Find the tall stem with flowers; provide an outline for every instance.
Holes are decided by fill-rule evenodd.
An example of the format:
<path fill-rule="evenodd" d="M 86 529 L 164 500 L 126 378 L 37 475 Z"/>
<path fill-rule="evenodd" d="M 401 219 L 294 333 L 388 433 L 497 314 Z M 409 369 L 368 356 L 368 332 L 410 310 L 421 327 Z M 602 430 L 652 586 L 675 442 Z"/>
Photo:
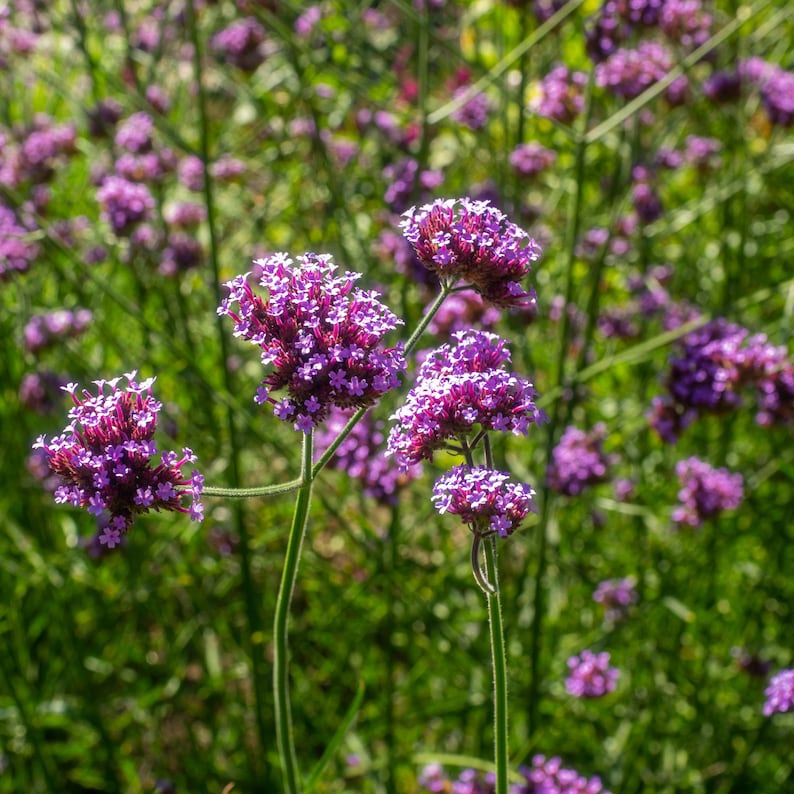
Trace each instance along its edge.
<path fill-rule="evenodd" d="M 234 335 L 261 348 L 261 362 L 268 370 L 253 399 L 260 405 L 272 404 L 275 415 L 303 435 L 301 475 L 288 483 L 245 489 L 205 487 L 197 470 L 187 479 L 180 467 L 195 460 L 191 452 L 165 453 L 157 467 L 149 462 L 158 451 L 153 439 L 159 405 L 151 395 L 152 378 L 139 385 L 131 372 L 127 389 L 118 389 L 118 380 L 99 383 L 99 394 L 77 398 L 77 385 L 69 386 L 75 402 L 66 431 L 54 439 L 37 441 L 62 483 L 55 497 L 108 518 L 100 543 L 117 546 L 139 513 L 162 509 L 186 512 L 196 521 L 204 517 L 199 495 L 238 498 L 297 492 L 275 612 L 273 682 L 277 742 L 285 792 L 296 794 L 304 789 L 293 733 L 289 691 L 288 633 L 290 608 L 311 506 L 314 481 L 370 407 L 397 385 L 406 367 L 405 354 L 412 352 L 447 295 L 470 288 L 499 308 L 534 304 L 534 293 L 519 284 L 541 254 L 536 242 L 487 202 L 448 198 L 406 212 L 400 225 L 422 263 L 438 276 L 442 290 L 406 342 L 385 348 L 383 338 L 403 323 L 373 293 L 356 288 L 357 273 L 337 274 L 331 255 L 307 253 L 296 262 L 283 252 L 255 262 L 257 281 L 267 294 L 260 296 L 249 283 L 250 271 L 229 281 L 217 313 L 234 321 Z M 508 739 L 507 674 L 498 577 L 497 538 L 508 538 L 534 509 L 532 488 L 495 469 L 488 434 L 495 432 L 526 435 L 530 426 L 548 420 L 536 404 L 533 384 L 507 369 L 510 359 L 506 341 L 492 333 L 470 330 L 452 334 L 452 341 L 428 353 L 402 406 L 393 415 L 387 451 L 404 471 L 432 458 L 438 449 L 460 456 L 464 461 L 436 481 L 431 500 L 439 512 L 458 516 L 472 533 L 471 557 L 473 576 L 487 599 L 494 679 L 496 793 L 508 794 Z M 313 432 L 337 408 L 355 413 L 317 460 L 313 460 Z M 193 499 L 189 509 L 181 504 L 185 496 Z"/>

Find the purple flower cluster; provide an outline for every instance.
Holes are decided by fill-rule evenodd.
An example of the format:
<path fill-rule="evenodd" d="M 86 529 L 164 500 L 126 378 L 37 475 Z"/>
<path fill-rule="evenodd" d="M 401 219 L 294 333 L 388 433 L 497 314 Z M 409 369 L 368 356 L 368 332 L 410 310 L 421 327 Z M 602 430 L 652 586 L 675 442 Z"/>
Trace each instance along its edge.
<path fill-rule="evenodd" d="M 659 27 L 666 37 L 688 51 L 695 50 L 706 42 L 710 37 L 713 20 L 711 15 L 703 11 L 701 0 L 665 0 L 659 18 Z"/>
<path fill-rule="evenodd" d="M 0 283 L 6 280 L 14 274 L 27 271 L 40 252 L 40 246 L 31 239 L 31 231 L 20 224 L 13 210 L 0 203 Z"/>
<path fill-rule="evenodd" d="M 404 467 L 431 458 L 435 450 L 444 447 L 450 440 L 466 438 L 477 426 L 482 431 L 494 430 L 519 435 L 528 433 L 529 424 L 546 422 L 546 415 L 534 405 L 535 389 L 529 381 L 507 371 L 503 366 L 511 359 L 504 340 L 493 334 L 473 330 L 453 334 L 454 345 L 443 345 L 428 356 L 418 371 L 415 385 L 407 396 L 404 404 L 390 417 L 394 422 L 388 441 L 388 454 L 395 455 L 399 464 Z"/>
<path fill-rule="evenodd" d="M 743 476 L 739 473 L 733 473 L 724 468 L 715 468 L 694 456 L 676 463 L 676 474 L 682 486 L 678 493 L 679 504 L 673 511 L 672 517 L 677 526 L 686 525 L 698 528 L 707 520 L 716 517 L 725 510 L 736 509 L 743 501 Z"/>
<path fill-rule="evenodd" d="M 77 384 L 68 384 L 66 388 L 75 403 L 69 412 L 69 422 L 62 434 L 48 441 L 42 434 L 33 447 L 46 453 L 51 471 L 61 479 L 54 501 L 86 508 L 94 516 L 110 516 L 99 541 L 111 549 L 120 544 L 122 535 L 129 530 L 136 516 L 154 510 L 167 510 L 189 514 L 192 520 L 199 521 L 204 517 L 200 497 L 204 478 L 195 470 L 188 479 L 181 470 L 185 464 L 195 462 L 196 458 L 188 448 L 183 449 L 181 458 L 173 451 L 164 452 L 156 466 L 150 460 L 159 453 L 153 438 L 161 405 L 151 394 L 152 379 L 137 383 L 134 371 L 124 376 L 128 382 L 127 388 L 118 387 L 120 378 L 95 382 L 99 391 L 95 396 L 87 390 L 77 393 Z M 182 505 L 182 498 L 190 496 L 193 504 L 188 508 Z"/>
<path fill-rule="evenodd" d="M 621 48 L 617 50 L 596 66 L 595 78 L 596 84 L 625 99 L 633 99 L 668 74 L 674 64 L 671 52 L 661 43 L 650 41 L 643 41 L 634 49 Z M 666 90 L 665 94 L 670 102 L 677 105 L 681 97 L 686 91 L 687 82 L 684 76 L 674 81 Z"/>
<path fill-rule="evenodd" d="M 253 73 L 266 58 L 262 46 L 265 40 L 265 30 L 254 17 L 246 17 L 233 23 L 213 36 L 211 42 L 212 49 L 222 59 L 243 71 L 249 73 Z"/>
<path fill-rule="evenodd" d="M 599 698 L 613 691 L 620 674 L 620 670 L 609 666 L 610 656 L 608 652 L 593 653 L 589 650 L 583 650 L 581 654 L 570 657 L 567 662 L 569 670 L 569 675 L 565 682 L 566 690 L 576 698 Z"/>
<path fill-rule="evenodd" d="M 502 307 L 527 305 L 535 302 L 534 292 L 525 292 L 519 282 L 530 272 L 532 263 L 539 259 L 541 252 L 539 245 L 527 233 L 511 222 L 497 209 L 488 202 L 463 199 L 441 199 L 419 208 L 414 207 L 404 213 L 400 225 L 420 260 L 449 287 L 460 280 L 465 281 L 488 301 Z"/>
<path fill-rule="evenodd" d="M 83 308 L 79 308 L 74 311 L 63 309 L 32 317 L 26 325 L 23 332 L 25 348 L 28 352 L 35 354 L 51 346 L 61 339 L 69 337 L 73 338 L 84 332 L 91 322 L 93 316 L 90 310 Z"/>
<path fill-rule="evenodd" d="M 19 395 L 20 403 L 28 409 L 41 414 L 50 414 L 55 411 L 59 403 L 56 399 L 62 397 L 61 390 L 68 382 L 65 378 L 51 371 L 27 373 L 20 382 Z"/>
<path fill-rule="evenodd" d="M 763 714 L 768 717 L 777 712 L 784 713 L 794 710 L 794 669 L 784 669 L 772 677 L 765 692 L 766 700 L 763 707 Z"/>
<path fill-rule="evenodd" d="M 717 318 L 685 336 L 679 343 L 680 353 L 670 358 L 670 370 L 665 380 L 668 395 L 654 398 L 650 418 L 651 425 L 665 443 L 675 443 L 683 431 L 700 415 L 705 413 L 720 414 L 731 412 L 741 405 L 743 387 L 754 387 L 759 408 L 756 420 L 762 427 L 794 421 L 794 364 L 785 347 L 771 345 L 764 334 L 750 335 L 748 330 L 723 318 Z"/>
<path fill-rule="evenodd" d="M 128 236 L 139 223 L 150 219 L 155 205 L 154 199 L 148 188 L 143 184 L 132 182 L 120 176 L 110 175 L 105 178 L 97 193 L 97 197 L 102 209 L 102 214 L 111 226 L 115 234 L 122 236 Z"/>
<path fill-rule="evenodd" d="M 433 488 L 432 502 L 440 514 L 448 513 L 460 516 L 474 534 L 487 535 L 495 533 L 502 537 L 508 537 L 531 512 L 537 512 L 533 502 L 534 490 L 526 484 L 511 481 L 508 473 L 487 468 L 462 465 L 455 467 L 436 481 Z"/>
<path fill-rule="evenodd" d="M 547 758 L 541 754 L 533 757 L 531 766 L 523 766 L 518 770 L 524 781 L 511 785 L 510 794 L 610 794 L 598 777 L 586 778 L 574 770 L 563 767 L 560 757 Z M 453 781 L 448 778 L 440 764 L 429 764 L 422 771 L 418 780 L 418 785 L 429 794 L 495 794 L 495 777 L 493 773 L 469 769 L 462 770 L 457 779 Z"/>
<path fill-rule="evenodd" d="M 658 29 L 666 38 L 687 50 L 692 50 L 703 44 L 709 38 L 713 20 L 711 16 L 703 11 L 701 0 L 609 0 L 605 0 L 586 32 L 586 46 L 588 54 L 594 62 L 599 63 L 617 51 L 621 43 L 636 35 L 643 35 L 652 29 Z"/>
<path fill-rule="evenodd" d="M 261 362 L 274 370 L 263 380 L 255 398 L 257 403 L 271 402 L 279 419 L 295 423 L 294 428 L 307 433 L 327 416 L 332 406 L 343 408 L 371 406 L 383 394 L 399 384 L 398 376 L 406 367 L 401 345 L 384 349 L 380 340 L 402 322 L 378 298 L 377 293 L 353 288 L 359 274 L 349 272 L 337 277 L 331 255 L 308 253 L 300 257 L 297 265 L 283 252 L 255 262 L 262 274 L 259 282 L 269 293 L 265 301 L 255 294 L 248 283 L 248 272 L 226 283 L 230 293 L 218 309 L 218 314 L 231 317 L 235 324 L 234 334 L 262 348 Z M 271 392 L 287 388 L 288 397 L 277 401 L 271 397 Z"/>
<path fill-rule="evenodd" d="M 117 146 L 133 154 L 145 154 L 153 149 L 153 135 L 154 125 L 152 117 L 144 112 L 136 112 L 126 119 L 119 125 L 115 137 L 115 142 Z"/>
<path fill-rule="evenodd" d="M 338 448 L 330 464 L 361 482 L 364 494 L 384 504 L 396 505 L 398 489 L 419 475 L 420 467 L 412 466 L 406 471 L 401 471 L 393 459 L 385 455 L 384 423 L 366 414 Z M 315 456 L 320 456 L 337 437 L 353 413 L 333 407 L 328 417 L 315 436 Z"/>
<path fill-rule="evenodd" d="M 451 119 L 475 131 L 482 129 L 487 124 L 490 105 L 487 95 L 483 92 L 477 92 L 467 100 L 451 114 Z M 470 89 L 466 84 L 456 89 L 452 100 L 456 100 L 467 94 Z"/>
<path fill-rule="evenodd" d="M 415 190 L 419 190 L 420 195 L 431 194 L 444 181 L 442 172 L 435 170 L 420 170 L 418 162 L 414 158 L 406 157 L 385 167 L 382 174 L 389 182 L 384 198 L 393 212 L 401 212 L 407 207 Z"/>
<path fill-rule="evenodd" d="M 519 145 L 511 152 L 509 160 L 512 167 L 519 176 L 526 178 L 534 177 L 555 163 L 557 156 L 556 152 L 547 148 L 536 141 Z"/>
<path fill-rule="evenodd" d="M 587 82 L 587 76 L 585 72 L 571 71 L 564 65 L 557 65 L 542 79 L 538 87 L 538 93 L 532 97 L 529 103 L 529 109 L 543 117 L 552 119 L 565 124 L 569 124 L 584 110 L 584 88 Z"/>
<path fill-rule="evenodd" d="M 632 604 L 636 603 L 638 598 L 635 581 L 630 576 L 618 579 L 610 579 L 600 582 L 593 594 L 593 600 L 605 607 L 605 616 L 607 620 L 614 623 L 625 618 Z"/>
<path fill-rule="evenodd" d="M 598 423 L 588 433 L 573 426 L 568 426 L 552 452 L 552 460 L 547 471 L 547 484 L 551 489 L 568 496 L 578 495 L 587 487 L 606 481 L 611 458 L 604 453 L 602 448 L 606 433 L 606 426 L 602 423 Z"/>

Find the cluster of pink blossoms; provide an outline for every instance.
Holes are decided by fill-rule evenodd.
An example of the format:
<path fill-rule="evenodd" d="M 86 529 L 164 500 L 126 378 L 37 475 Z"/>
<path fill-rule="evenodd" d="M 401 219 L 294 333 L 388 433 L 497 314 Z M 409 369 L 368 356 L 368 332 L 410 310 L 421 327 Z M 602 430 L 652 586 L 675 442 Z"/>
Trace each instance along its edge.
<path fill-rule="evenodd" d="M 536 392 L 531 382 L 503 368 L 511 358 L 505 341 L 494 334 L 473 330 L 453 334 L 454 344 L 443 345 L 431 353 L 419 369 L 414 387 L 407 396 L 404 404 L 390 417 L 395 423 L 389 435 L 388 450 L 403 467 L 431 458 L 434 452 L 451 441 L 463 438 L 474 432 L 492 430 L 526 436 L 530 424 L 548 421 L 545 413 L 535 405 Z"/>
<path fill-rule="evenodd" d="M 519 282 L 530 273 L 532 263 L 540 259 L 541 247 L 523 230 L 508 220 L 505 215 L 486 201 L 477 201 L 467 198 L 455 199 L 440 199 L 419 208 L 414 207 L 405 212 L 400 223 L 404 235 L 412 245 L 420 261 L 450 287 L 461 280 L 481 294 L 484 299 L 500 307 L 524 306 L 535 303 L 534 291 L 525 291 Z"/>
<path fill-rule="evenodd" d="M 510 481 L 508 473 L 494 470 L 487 467 L 476 467 L 463 465 L 455 467 L 434 483 L 432 501 L 438 512 L 459 515 L 475 534 L 484 535 L 495 533 L 502 537 L 508 537 L 531 512 L 537 512 L 533 502 L 535 492 L 529 485 Z"/>
<path fill-rule="evenodd" d="M 95 396 L 86 390 L 79 394 L 77 384 L 70 383 L 64 388 L 72 397 L 74 404 L 69 413 L 70 422 L 61 435 L 48 440 L 42 434 L 33 446 L 46 454 L 50 469 L 61 481 L 55 492 L 55 501 L 85 508 L 96 517 L 109 516 L 99 538 L 101 544 L 113 548 L 121 543 L 122 535 L 128 531 L 136 516 L 151 511 L 167 510 L 189 514 L 193 521 L 203 520 L 203 507 L 199 499 L 203 488 L 203 476 L 195 469 L 189 478 L 183 475 L 182 466 L 197 461 L 191 450 L 184 447 L 181 457 L 173 451 L 163 452 L 157 464 L 151 461 L 159 453 L 153 438 L 161 405 L 151 394 L 154 378 L 137 383 L 134 371 L 124 376 L 128 382 L 127 388 L 119 388 L 120 378 L 95 382 L 99 391 Z M 189 508 L 182 505 L 184 497 L 192 499 Z"/>
<path fill-rule="evenodd" d="M 385 393 L 399 384 L 398 376 L 405 368 L 402 342 L 393 348 L 383 348 L 381 342 L 384 336 L 402 323 L 378 298 L 377 293 L 353 288 L 359 274 L 349 272 L 337 277 L 331 255 L 308 253 L 300 257 L 297 265 L 283 252 L 255 262 L 261 273 L 260 283 L 269 293 L 266 300 L 255 294 L 248 282 L 249 272 L 226 283 L 230 293 L 218 309 L 218 313 L 234 319 L 234 334 L 262 348 L 261 363 L 274 369 L 262 382 L 255 397 L 257 404 L 272 403 L 279 418 L 293 423 L 296 430 L 308 432 L 324 420 L 333 406 L 343 409 L 365 407 L 373 404 Z M 286 388 L 288 396 L 280 400 L 272 398 L 271 393 Z"/>

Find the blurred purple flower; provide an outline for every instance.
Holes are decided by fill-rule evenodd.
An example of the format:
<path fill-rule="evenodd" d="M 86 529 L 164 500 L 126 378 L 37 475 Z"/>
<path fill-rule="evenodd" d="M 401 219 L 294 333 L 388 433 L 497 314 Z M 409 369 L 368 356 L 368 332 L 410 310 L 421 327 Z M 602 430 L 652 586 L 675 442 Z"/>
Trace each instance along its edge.
<path fill-rule="evenodd" d="M 529 178 L 534 177 L 555 163 L 557 156 L 556 152 L 543 146 L 536 141 L 519 145 L 511 152 L 509 160 L 514 172 L 522 177 Z"/>
<path fill-rule="evenodd" d="M 736 509 L 743 501 L 743 476 L 739 473 L 733 473 L 724 468 L 714 468 L 696 457 L 691 457 L 676 463 L 676 474 L 682 486 L 678 493 L 679 505 L 673 510 L 672 518 L 677 526 L 687 525 L 698 529 L 705 521 L 716 517 L 725 510 Z"/>
<path fill-rule="evenodd" d="M 420 467 L 412 466 L 406 471 L 400 470 L 393 459 L 385 455 L 384 421 L 376 420 L 366 413 L 338 448 L 330 463 L 334 468 L 344 471 L 351 477 L 360 480 L 365 495 L 385 504 L 393 505 L 397 503 L 398 489 L 420 474 Z M 352 411 L 344 411 L 338 408 L 332 408 L 327 419 L 315 434 L 315 456 L 320 457 L 336 438 L 352 415 Z"/>
<path fill-rule="evenodd" d="M 638 598 L 635 580 L 629 576 L 619 579 L 610 579 L 600 582 L 593 594 L 593 600 L 605 607 L 605 616 L 607 620 L 615 623 L 625 618 L 632 604 L 636 603 Z"/>
<path fill-rule="evenodd" d="M 569 675 L 565 682 L 566 690 L 576 698 L 599 698 L 613 691 L 620 674 L 619 670 L 609 666 L 610 654 L 606 652 L 595 654 L 588 650 L 583 650 L 581 654 L 570 657 L 567 662 L 569 670 Z"/>
<path fill-rule="evenodd" d="M 602 447 L 606 434 L 606 424 L 598 423 L 588 433 L 573 426 L 567 426 L 559 442 L 552 452 L 552 460 L 548 468 L 547 483 L 551 489 L 568 496 L 577 496 L 587 487 L 606 481 L 611 460 L 603 451 Z"/>
<path fill-rule="evenodd" d="M 768 717 L 777 712 L 784 713 L 794 710 L 794 669 L 784 669 L 772 677 L 765 693 L 766 699 L 763 708 L 763 714 Z"/>
<path fill-rule="evenodd" d="M 550 118 L 565 124 L 569 124 L 584 110 L 584 87 L 588 81 L 586 73 L 578 71 L 570 71 L 565 65 L 556 65 L 540 82 L 537 94 L 529 101 L 529 109 L 543 117 Z"/>
<path fill-rule="evenodd" d="M 121 177 L 111 175 L 105 178 L 97 193 L 97 198 L 102 208 L 102 214 L 111 226 L 115 234 L 122 236 L 128 236 L 136 226 L 142 222 L 150 219 L 155 205 L 154 199 L 147 187 L 143 184 L 132 182 Z"/>
<path fill-rule="evenodd" d="M 250 73 L 255 71 L 265 58 L 262 46 L 265 39 L 265 30 L 254 17 L 247 17 L 236 21 L 213 36 L 211 40 L 212 49 L 222 59 L 245 72 Z"/>

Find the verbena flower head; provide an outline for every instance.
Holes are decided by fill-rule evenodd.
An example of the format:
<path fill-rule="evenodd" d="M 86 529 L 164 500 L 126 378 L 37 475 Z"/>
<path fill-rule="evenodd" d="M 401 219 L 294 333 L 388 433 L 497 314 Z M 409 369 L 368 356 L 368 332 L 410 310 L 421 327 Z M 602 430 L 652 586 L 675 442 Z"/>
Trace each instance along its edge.
<path fill-rule="evenodd" d="M 467 282 L 487 300 L 498 306 L 515 306 L 535 303 L 534 292 L 524 290 L 519 282 L 530 273 L 532 263 L 540 258 L 541 250 L 538 244 L 524 231 L 508 220 L 505 215 L 488 202 L 462 198 L 458 199 L 442 199 L 405 212 L 400 223 L 403 233 L 412 245 L 423 264 L 438 275 L 442 282 L 450 286 L 459 281 Z"/>
<path fill-rule="evenodd" d="M 359 408 L 371 405 L 399 383 L 398 376 L 405 368 L 402 342 L 391 348 L 381 347 L 383 337 L 402 323 L 378 298 L 378 294 L 353 287 L 360 274 L 348 272 L 337 277 L 331 255 L 308 253 L 300 257 L 297 265 L 284 252 L 254 262 L 261 270 L 260 285 L 269 292 L 264 299 L 255 294 L 248 282 L 248 272 L 226 283 L 230 293 L 218 309 L 218 314 L 231 317 L 235 323 L 234 334 L 262 348 L 261 363 L 274 369 L 263 381 L 255 397 L 257 404 L 272 403 L 279 419 L 292 422 L 297 430 L 307 432 L 324 420 L 332 407 Z M 271 393 L 286 388 L 288 396 L 278 401 Z"/>
<path fill-rule="evenodd" d="M 548 468 L 547 481 L 550 488 L 568 496 L 578 495 L 587 487 L 603 482 L 607 479 L 610 460 L 601 447 L 606 436 L 606 425 L 599 423 L 587 432 L 572 426 L 567 427 L 552 454 L 552 461 Z"/>
<path fill-rule="evenodd" d="M 461 465 L 455 467 L 436 481 L 433 488 L 432 502 L 440 514 L 448 513 L 459 516 L 475 534 L 497 534 L 502 537 L 508 537 L 531 512 L 537 512 L 533 502 L 535 491 L 526 484 L 511 481 L 508 473 L 487 468 Z"/>
<path fill-rule="evenodd" d="M 794 669 L 785 669 L 773 676 L 765 692 L 766 700 L 763 709 L 763 715 L 770 716 L 776 712 L 784 713 L 794 710 Z"/>
<path fill-rule="evenodd" d="M 566 690 L 572 695 L 579 698 L 598 698 L 614 691 L 620 672 L 615 668 L 609 666 L 610 655 L 607 651 L 594 654 L 589 650 L 584 650 L 581 654 L 570 657 L 567 662 L 569 670 L 569 675 L 565 682 Z"/>
<path fill-rule="evenodd" d="M 190 449 L 184 447 L 181 456 L 171 451 L 164 452 L 155 462 L 158 450 L 153 438 L 161 405 L 151 394 L 153 378 L 137 383 L 134 371 L 124 376 L 128 382 L 126 389 L 119 386 L 120 378 L 96 381 L 97 395 L 85 390 L 78 394 L 78 384 L 71 383 L 65 387 L 75 403 L 68 413 L 70 421 L 61 435 L 48 440 L 42 434 L 33 446 L 47 454 L 50 469 L 61 481 L 55 492 L 55 501 L 86 508 L 92 515 L 110 517 L 99 539 L 102 544 L 112 548 L 120 543 L 122 535 L 129 530 L 136 516 L 154 510 L 167 510 L 189 514 L 193 521 L 203 520 L 203 508 L 200 500 L 203 484 L 203 476 L 195 469 L 189 478 L 182 474 L 182 467 L 187 463 L 194 463 L 197 459 Z M 192 499 L 189 507 L 182 506 L 184 497 Z"/>
<path fill-rule="evenodd" d="M 679 504 L 673 511 L 673 520 L 676 524 L 699 527 L 707 520 L 715 517 L 725 510 L 738 508 L 743 499 L 743 479 L 741 473 L 733 473 L 724 468 L 714 468 L 695 456 L 678 462 L 676 466 L 676 475 L 683 486 L 678 494 Z"/>
<path fill-rule="evenodd" d="M 388 439 L 388 454 L 394 454 L 402 467 L 431 458 L 435 450 L 445 446 L 449 440 L 464 438 L 474 430 L 510 432 L 516 435 L 525 435 L 531 423 L 547 422 L 546 414 L 535 405 L 536 391 L 529 381 L 504 369 L 510 359 L 505 340 L 492 333 L 473 331 L 453 333 L 454 343 L 441 346 L 427 357 L 417 373 L 416 384 L 407 396 L 404 405 L 390 417 L 395 422 Z"/>

